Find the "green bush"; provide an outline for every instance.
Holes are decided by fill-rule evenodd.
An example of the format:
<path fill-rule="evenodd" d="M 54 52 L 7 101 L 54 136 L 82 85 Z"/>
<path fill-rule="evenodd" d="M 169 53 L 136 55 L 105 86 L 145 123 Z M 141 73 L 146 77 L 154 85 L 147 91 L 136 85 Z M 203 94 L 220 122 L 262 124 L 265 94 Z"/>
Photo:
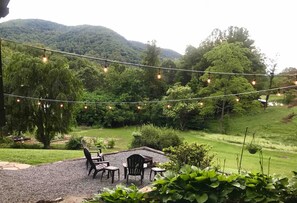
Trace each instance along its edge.
<path fill-rule="evenodd" d="M 270 176 L 260 173 L 234 174 L 229 175 L 220 173 L 214 170 L 203 170 L 193 166 L 185 165 L 179 172 L 168 171 L 163 174 L 163 176 L 157 175 L 155 180 L 152 184 L 152 190 L 145 193 L 140 192 L 136 186 L 126 187 L 119 185 L 114 189 L 106 189 L 100 194 L 95 196 L 95 198 L 88 202 L 123 203 L 136 203 L 140 202 L 149 203 L 157 203 L 161 202 L 168 203 L 241 203 L 245 202 L 254 203 L 291 203 L 296 202 L 297 195 L 296 191 L 297 181 L 296 173 L 290 180 L 286 177 Z"/>
<path fill-rule="evenodd" d="M 107 142 L 107 148 L 111 149 L 114 148 L 115 144 L 115 139 L 109 139 Z"/>
<path fill-rule="evenodd" d="M 214 157 L 214 155 L 210 155 L 209 152 L 211 148 L 207 145 L 203 144 L 200 145 L 196 143 L 188 144 L 189 143 L 185 143 L 178 146 L 165 148 L 163 150 L 166 156 L 168 157 L 170 161 L 164 164 L 163 163 L 163 167 L 169 170 L 178 171 L 185 165 L 191 165 L 196 166 L 203 169 L 204 168 L 211 166 L 211 163 Z"/>
<path fill-rule="evenodd" d="M 82 141 L 83 137 L 71 136 L 70 140 L 66 143 L 66 149 L 73 150 L 81 149 L 82 147 Z"/>
<path fill-rule="evenodd" d="M 171 146 L 177 146 L 183 143 L 182 142 L 181 138 L 178 136 L 177 132 L 171 129 L 166 128 L 162 128 L 156 127 L 152 125 L 143 125 L 139 133 L 137 132 L 133 132 L 134 137 L 132 141 L 131 146 L 132 148 L 144 146 L 150 147 L 156 149 L 161 150 L 164 148 Z"/>
<path fill-rule="evenodd" d="M 129 187 L 125 187 L 121 185 L 117 185 L 115 189 L 112 189 L 104 188 L 102 193 L 99 194 L 94 197 L 93 200 L 87 201 L 89 203 L 99 202 L 110 203 L 134 203 L 145 202 L 144 193 L 140 192 L 136 186 L 134 185 L 133 185 Z"/>
<path fill-rule="evenodd" d="M 223 202 L 227 203 L 244 202 L 258 203 L 271 202 L 289 202 L 296 199 L 295 188 L 291 185 L 289 180 L 285 177 L 269 176 L 259 173 L 237 174 L 227 175 L 219 173 L 213 170 L 202 170 L 195 167 L 185 166 L 178 173 L 166 172 L 163 177 L 157 176 L 153 186 L 154 190 L 148 195 L 156 202 L 199 202 L 203 202 L 207 203 L 216 202 Z"/>

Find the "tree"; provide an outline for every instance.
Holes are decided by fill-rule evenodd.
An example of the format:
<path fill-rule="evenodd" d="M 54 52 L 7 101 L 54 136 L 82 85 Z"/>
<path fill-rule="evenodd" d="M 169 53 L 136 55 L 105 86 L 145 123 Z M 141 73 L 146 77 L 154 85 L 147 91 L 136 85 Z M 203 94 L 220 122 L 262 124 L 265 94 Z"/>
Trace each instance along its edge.
<path fill-rule="evenodd" d="M 198 109 L 198 107 L 197 103 L 184 101 L 177 101 L 179 102 L 174 102 L 164 107 L 164 113 L 165 115 L 173 120 L 175 126 L 179 126 L 178 128 L 182 130 L 185 130 L 188 122 L 189 122 L 191 113 Z M 172 87 L 168 89 L 166 98 L 165 96 L 163 100 L 173 100 L 184 99 L 188 99 L 193 97 L 192 89 L 188 86 L 182 86 L 179 82 Z"/>
<path fill-rule="evenodd" d="M 146 84 L 146 95 L 147 95 L 149 99 L 159 99 L 165 92 L 165 84 L 163 80 L 162 79 L 158 79 L 156 75 L 161 74 L 161 70 L 156 69 L 152 68 L 145 68 L 144 84 Z M 154 39 L 152 42 L 148 42 L 146 50 L 144 51 L 142 64 L 149 66 L 155 66 L 155 67 L 160 65 L 160 58 L 159 60 L 160 52 L 160 48 L 156 46 L 156 42 Z"/>
<path fill-rule="evenodd" d="M 28 108 L 25 112 L 21 108 L 17 115 L 12 112 L 11 117 L 20 117 L 28 122 L 23 126 L 29 130 L 32 126 L 36 128 L 35 136 L 38 141 L 42 142 L 45 148 L 49 148 L 51 141 L 57 133 L 66 133 L 69 129 L 70 124 L 73 120 L 74 103 L 58 102 L 56 101 L 74 101 L 78 99 L 82 89 L 82 85 L 74 76 L 68 68 L 67 61 L 66 59 L 59 56 L 53 55 L 48 63 L 43 63 L 39 58 L 28 55 L 18 53 L 13 56 L 6 69 L 6 82 L 7 89 L 11 94 L 20 95 L 27 98 L 20 99 L 19 105 L 23 108 Z M 29 98 L 40 98 L 39 101 Z M 10 105 L 11 110 L 16 106 Z"/>
<path fill-rule="evenodd" d="M 243 92 L 253 91 L 254 89 L 247 79 L 242 76 L 238 75 L 224 75 L 210 74 L 206 73 L 200 78 L 205 81 L 210 77 L 211 81 L 208 85 L 203 88 L 199 91 L 200 96 L 209 96 L 214 98 L 205 102 L 205 106 L 201 111 L 202 114 L 207 115 L 212 114 L 220 117 L 220 131 L 223 133 L 227 131 L 224 128 L 224 116 L 230 112 L 235 111 L 242 111 L 244 107 L 240 108 L 236 108 L 237 104 L 235 95 Z M 216 72 L 238 73 L 249 72 L 251 68 L 251 62 L 247 56 L 249 54 L 250 50 L 241 46 L 243 45 L 239 43 L 233 43 L 223 42 L 204 55 L 204 57 L 212 64 L 205 71 Z M 239 95 L 241 103 L 247 98 L 251 104 L 254 97 Z M 234 96 L 227 97 L 224 95 L 234 95 Z M 249 108 L 250 104 L 246 107 Z"/>

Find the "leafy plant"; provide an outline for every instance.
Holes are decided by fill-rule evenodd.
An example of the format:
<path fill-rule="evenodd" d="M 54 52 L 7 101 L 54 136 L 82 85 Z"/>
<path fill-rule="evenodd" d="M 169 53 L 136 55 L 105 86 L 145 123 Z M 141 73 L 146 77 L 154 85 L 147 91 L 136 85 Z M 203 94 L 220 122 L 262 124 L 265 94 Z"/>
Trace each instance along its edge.
<path fill-rule="evenodd" d="M 87 201 L 89 203 L 97 202 L 114 203 L 134 203 L 145 202 L 144 193 L 140 192 L 136 186 L 134 185 L 128 186 L 130 187 L 125 187 L 121 185 L 117 185 L 115 189 L 112 189 L 104 188 L 102 193 L 99 194 L 94 197 L 93 200 Z"/>
<path fill-rule="evenodd" d="M 163 150 L 170 161 L 165 164 L 161 165 L 164 167 L 169 170 L 178 171 L 185 165 L 192 165 L 201 168 L 205 168 L 211 166 L 211 163 L 214 157 L 214 155 L 210 155 L 209 152 L 211 148 L 207 145 L 203 144 L 192 143 L 192 144 L 185 143 L 178 146 L 166 148 L 164 149 Z"/>
<path fill-rule="evenodd" d="M 70 140 L 66 143 L 66 149 L 74 150 L 79 149 L 83 148 L 82 147 L 82 141 L 83 137 L 71 136 Z"/>
<path fill-rule="evenodd" d="M 114 148 L 115 144 L 115 139 L 109 139 L 107 142 L 107 148 L 111 149 Z"/>
<path fill-rule="evenodd" d="M 258 151 L 262 149 L 262 147 L 261 146 L 257 144 L 250 143 L 246 145 L 246 149 L 248 150 L 250 154 L 254 154 L 258 152 Z"/>
<path fill-rule="evenodd" d="M 156 149 L 161 150 L 170 146 L 177 146 L 183 143 L 182 142 L 181 138 L 178 136 L 177 132 L 171 129 L 166 128 L 162 128 L 156 127 L 152 125 L 144 125 L 139 133 L 135 132 L 133 132 L 134 139 L 132 140 L 131 147 L 133 148 L 137 147 L 146 146 Z"/>

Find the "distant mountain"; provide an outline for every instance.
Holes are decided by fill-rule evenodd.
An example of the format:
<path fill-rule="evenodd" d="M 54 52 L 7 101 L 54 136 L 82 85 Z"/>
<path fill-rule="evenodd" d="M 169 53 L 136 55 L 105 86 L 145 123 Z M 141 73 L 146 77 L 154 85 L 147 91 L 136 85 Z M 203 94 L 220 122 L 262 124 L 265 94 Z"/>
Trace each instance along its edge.
<path fill-rule="evenodd" d="M 36 19 L 29 19 L 25 20 L 13 20 L 1 23 L 0 26 L 0 37 L 21 42 L 35 44 L 42 44 L 50 48 L 73 53 L 111 59 L 120 61 L 139 62 L 141 61 L 141 55 L 146 46 L 144 43 L 126 40 L 125 38 L 112 30 L 101 26 L 82 25 L 76 26 L 67 26 L 48 21 Z M 161 58 L 176 59 L 180 58 L 181 54 L 169 49 L 161 49 Z"/>

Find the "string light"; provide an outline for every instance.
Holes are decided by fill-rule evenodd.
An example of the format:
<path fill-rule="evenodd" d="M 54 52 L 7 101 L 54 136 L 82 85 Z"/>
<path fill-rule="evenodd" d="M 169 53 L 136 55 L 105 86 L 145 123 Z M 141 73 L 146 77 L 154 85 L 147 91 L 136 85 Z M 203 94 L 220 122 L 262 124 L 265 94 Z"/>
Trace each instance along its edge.
<path fill-rule="evenodd" d="M 112 106 L 109 105 L 108 108 L 110 110 L 112 110 Z"/>
<path fill-rule="evenodd" d="M 18 98 L 16 100 L 17 103 L 20 103 L 21 100 Z"/>
<path fill-rule="evenodd" d="M 139 110 L 141 110 L 141 106 L 138 105 L 137 108 Z"/>
<path fill-rule="evenodd" d="M 88 107 L 86 103 L 85 102 L 84 109 L 87 110 L 88 108 Z"/>
<path fill-rule="evenodd" d="M 44 52 L 42 58 L 42 60 L 45 64 L 48 60 L 48 59 L 46 55 L 46 49 L 44 49 Z"/>
<path fill-rule="evenodd" d="M 41 101 L 38 101 L 37 104 L 39 107 L 41 105 Z"/>
<path fill-rule="evenodd" d="M 210 72 L 208 75 L 207 83 L 210 84 L 211 81 L 210 76 Z"/>
<path fill-rule="evenodd" d="M 158 72 L 157 79 L 161 80 L 160 79 L 162 78 L 160 68 Z"/>
<path fill-rule="evenodd" d="M 167 109 L 171 109 L 169 108 L 173 107 L 169 104 L 166 105 Z"/>
<path fill-rule="evenodd" d="M 42 101 L 60 103 L 64 103 L 85 104 L 83 103 L 92 104 L 110 104 L 114 105 L 119 104 L 135 104 L 144 103 L 144 105 L 148 104 L 157 103 L 162 103 L 166 102 L 170 103 L 179 102 L 194 101 L 198 101 L 208 99 L 215 99 L 227 97 L 231 97 L 244 95 L 257 94 L 261 93 L 270 92 L 287 89 L 296 88 L 296 85 L 290 85 L 292 86 L 281 87 L 268 89 L 260 90 L 255 90 L 247 92 L 243 92 L 234 94 L 219 95 L 202 97 L 190 98 L 180 99 L 162 100 L 142 101 L 122 102 L 112 102 L 108 101 L 97 102 L 99 101 L 93 102 L 80 101 L 66 100 L 46 99 L 42 99 Z M 39 98 L 24 96 L 17 95 L 4 93 L 4 96 L 10 97 L 14 97 L 20 99 L 39 100 Z M 111 105 L 110 108 L 112 109 Z"/>
<path fill-rule="evenodd" d="M 235 101 L 236 99 L 236 102 L 238 102 L 240 101 L 239 97 L 236 97 Z"/>
<path fill-rule="evenodd" d="M 204 104 L 203 102 L 198 102 L 198 105 L 202 107 Z"/>
<path fill-rule="evenodd" d="M 50 49 L 46 49 L 39 47 L 14 41 L 6 39 L 1 39 L 8 42 L 17 44 L 21 44 L 24 46 L 47 51 L 54 53 L 57 53 L 69 56 L 76 57 L 100 61 L 106 61 L 106 62 L 118 64 L 132 66 L 142 68 L 150 68 L 166 70 L 175 71 L 179 71 L 197 73 L 205 73 L 221 75 L 232 75 L 251 76 L 256 76 L 271 77 L 265 73 L 257 73 L 259 74 L 251 73 L 242 73 L 224 72 L 220 72 L 202 71 L 190 69 L 184 69 L 168 67 L 162 67 L 152 66 L 127 62 L 113 60 L 101 58 L 90 56 L 83 55 L 56 50 Z M 297 75 L 295 74 L 279 74 L 278 77 L 283 77 L 287 76 L 289 77 Z"/>
<path fill-rule="evenodd" d="M 60 108 L 63 108 L 64 106 L 62 102 L 60 105 Z"/>
<path fill-rule="evenodd" d="M 297 85 L 297 76 L 296 74 L 294 84 Z"/>
<path fill-rule="evenodd" d="M 108 69 L 107 60 L 105 60 L 103 71 L 106 73 L 108 72 Z"/>
<path fill-rule="evenodd" d="M 254 78 L 251 83 L 254 87 L 256 84 L 256 79 Z"/>

